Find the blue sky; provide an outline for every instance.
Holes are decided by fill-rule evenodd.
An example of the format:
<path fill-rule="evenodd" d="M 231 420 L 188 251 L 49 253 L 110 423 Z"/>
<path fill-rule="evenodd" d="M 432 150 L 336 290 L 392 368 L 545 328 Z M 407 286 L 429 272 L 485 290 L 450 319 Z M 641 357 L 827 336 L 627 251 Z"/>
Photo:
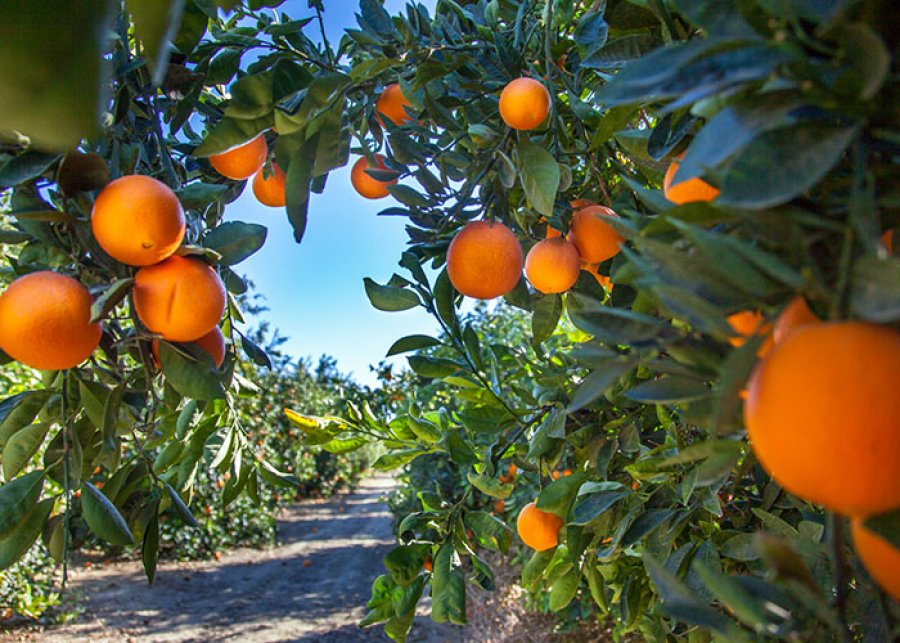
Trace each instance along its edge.
<path fill-rule="evenodd" d="M 266 208 L 257 203 L 248 184 L 242 196 L 228 207 L 225 219 L 261 223 L 269 229 L 267 242 L 260 251 L 236 268 L 255 283 L 257 292 L 264 294 L 269 310 L 262 315 L 288 339 L 283 349 L 295 358 L 328 354 L 335 357 L 341 370 L 352 373 L 361 382 L 374 383 L 375 379 L 367 366 L 379 363 L 394 340 L 409 334 L 437 332 L 437 323 L 420 308 L 398 313 L 379 312 L 370 306 L 363 287 L 363 278 L 368 276 L 382 283 L 400 269 L 397 263 L 406 244 L 405 219 L 396 217 L 378 217 L 377 212 L 391 205 L 390 197 L 372 202 L 356 194 L 351 186 L 348 167 L 331 172 L 324 194 L 312 196 L 306 233 L 300 246 L 295 243 L 283 208 Z M 356 26 L 354 15 L 358 7 L 358 0 L 324 0 L 327 37 L 336 45 L 344 28 Z M 290 0 L 279 8 L 294 19 L 310 15 L 306 0 Z M 392 14 L 402 10 L 406 3 L 400 0 L 388 0 L 384 5 Z M 397 367 L 405 366 L 406 359 L 396 359 Z M 428 0 L 425 4 L 432 10 L 436 0 Z M 317 36 L 317 30 L 310 30 L 309 37 Z"/>

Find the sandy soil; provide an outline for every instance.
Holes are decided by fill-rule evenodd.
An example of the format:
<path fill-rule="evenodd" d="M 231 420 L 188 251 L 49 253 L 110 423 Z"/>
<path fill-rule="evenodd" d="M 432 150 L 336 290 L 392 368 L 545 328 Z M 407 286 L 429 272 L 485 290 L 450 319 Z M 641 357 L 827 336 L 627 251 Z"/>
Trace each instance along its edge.
<path fill-rule="evenodd" d="M 381 559 L 392 546 L 391 516 L 381 499 L 394 483 L 389 477 L 379 476 L 364 480 L 357 491 L 326 501 L 309 501 L 290 507 L 279 521 L 279 546 L 268 550 L 241 549 L 229 552 L 218 562 L 161 564 L 153 587 L 148 587 L 139 562 L 128 562 L 72 573 L 72 588 L 82 596 L 86 611 L 77 621 L 41 634 L 24 635 L 29 640 L 110 642 L 133 641 L 229 641 L 255 642 L 294 641 L 338 642 L 351 641 L 389 641 L 377 625 L 362 631 L 356 624 L 363 615 L 373 578 L 384 572 Z M 460 628 L 436 625 L 426 615 L 426 605 L 414 626 L 409 641 L 463 641 Z"/>

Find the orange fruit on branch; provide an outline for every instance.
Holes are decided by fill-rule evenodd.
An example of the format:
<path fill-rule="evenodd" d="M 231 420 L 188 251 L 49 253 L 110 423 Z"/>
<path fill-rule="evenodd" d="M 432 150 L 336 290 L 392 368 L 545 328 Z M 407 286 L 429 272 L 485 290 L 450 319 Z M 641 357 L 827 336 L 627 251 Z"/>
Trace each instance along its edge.
<path fill-rule="evenodd" d="M 469 223 L 460 230 L 451 242 L 447 252 L 447 265 L 448 275 L 453 286 L 463 295 L 479 299 L 491 299 L 504 295 L 513 289 L 521 277 L 523 266 L 523 257 L 521 247 L 514 233 L 506 226 L 499 222 L 479 221 Z"/>
<path fill-rule="evenodd" d="M 621 250 L 621 244 L 625 239 L 605 221 L 600 217 L 605 216 L 618 218 L 617 214 L 608 207 L 596 205 L 592 205 L 579 209 L 574 213 L 571 224 L 569 239 L 575 245 L 582 260 L 590 264 L 598 264 L 618 254 Z"/>
<path fill-rule="evenodd" d="M 273 164 L 273 173 L 267 177 L 264 174 L 264 169 L 260 169 L 255 175 L 252 182 L 252 189 L 255 196 L 261 204 L 271 207 L 283 207 L 286 202 L 286 175 L 277 164 Z"/>
<path fill-rule="evenodd" d="M 385 181 L 377 179 L 366 173 L 366 169 L 390 170 L 384 163 L 384 157 L 380 155 L 375 155 L 376 165 L 371 165 L 365 157 L 359 158 L 352 167 L 351 174 L 351 182 L 353 186 L 360 195 L 369 199 L 378 199 L 386 197 L 390 194 L 388 186 L 398 183 L 397 179 Z"/>
<path fill-rule="evenodd" d="M 383 126 L 382 116 L 386 117 L 392 123 L 398 126 L 414 120 L 405 109 L 412 106 L 403 94 L 400 86 L 397 82 L 386 86 L 379 97 L 376 102 L 375 109 L 378 120 Z"/>
<path fill-rule="evenodd" d="M 795 495 L 845 515 L 871 515 L 900 507 L 900 394 L 900 331 L 861 322 L 825 322 L 799 327 L 791 333 L 757 365 L 750 379 L 744 410 L 745 426 L 758 461 L 782 487 Z"/>
<path fill-rule="evenodd" d="M 528 279 L 535 289 L 545 294 L 561 293 L 570 289 L 576 283 L 580 270 L 580 260 L 578 252 L 574 245 L 562 237 L 556 237 L 541 241 L 534 245 L 528 253 L 525 260 L 525 272 Z"/>
<path fill-rule="evenodd" d="M 551 99 L 548 89 L 540 81 L 527 77 L 521 77 L 510 82 L 504 87 L 499 100 L 499 108 L 502 119 L 509 127 L 519 130 L 533 130 L 545 121 L 550 111 Z"/>
<path fill-rule="evenodd" d="M 28 274 L 14 280 L 0 297 L 0 347 L 14 359 L 30 367 L 42 370 L 61 370 L 75 367 L 89 357 L 99 344 L 102 332 L 101 323 L 90 323 L 92 298 L 86 288 L 75 279 L 48 270 Z"/>
<path fill-rule="evenodd" d="M 225 309 L 226 295 L 224 285 L 216 272 L 208 265 L 199 259 L 175 255 L 158 264 L 142 268 L 137 272 L 133 289 L 133 300 L 138 317 L 149 330 L 160 335 L 167 340 L 179 342 L 194 341 L 212 331 L 218 324 Z"/>
<path fill-rule="evenodd" d="M 863 525 L 863 519 L 858 517 L 852 520 L 851 528 L 854 545 L 858 555 L 870 575 L 882 588 L 886 592 L 900 602 L 900 550 L 895 547 L 888 541 Z"/>
<path fill-rule="evenodd" d="M 260 133 L 254 138 L 242 144 L 232 148 L 222 153 L 210 156 L 209 160 L 215 170 L 221 175 L 234 180 L 244 180 L 255 174 L 264 164 L 268 152 L 265 137 Z"/>
<path fill-rule="evenodd" d="M 96 198 L 91 215 L 91 225 L 93 236 L 106 253 L 119 262 L 135 266 L 151 265 L 160 262 L 173 254 L 182 242 L 186 229 L 183 211 L 177 196 L 167 185 L 149 176 L 131 175 L 121 177 L 106 185 Z"/>
<path fill-rule="evenodd" d="M 772 325 L 766 321 L 763 315 L 757 311 L 744 310 L 727 316 L 727 322 L 737 334 L 728 340 L 733 347 L 742 347 L 749 337 L 756 335 L 767 336 L 771 333 Z M 757 355 L 762 358 L 766 355 L 773 344 L 773 339 L 769 335 L 758 350 Z"/>
<path fill-rule="evenodd" d="M 780 343 L 792 332 L 796 329 L 804 325 L 820 322 L 821 321 L 812 311 L 803 297 L 797 296 L 784 308 L 776 320 L 773 327 L 773 340 L 776 345 Z"/>
<path fill-rule="evenodd" d="M 698 177 L 691 178 L 673 185 L 672 181 L 680 165 L 679 161 L 686 154 L 683 152 L 670 164 L 665 174 L 663 188 L 665 197 L 670 201 L 680 205 L 692 202 L 711 202 L 721 193 L 718 189 Z"/>
<path fill-rule="evenodd" d="M 535 502 L 530 502 L 522 508 L 517 518 L 517 531 L 522 541 L 528 546 L 538 551 L 550 550 L 558 545 L 558 534 L 564 523 L 562 519 L 552 513 L 538 509 Z"/>

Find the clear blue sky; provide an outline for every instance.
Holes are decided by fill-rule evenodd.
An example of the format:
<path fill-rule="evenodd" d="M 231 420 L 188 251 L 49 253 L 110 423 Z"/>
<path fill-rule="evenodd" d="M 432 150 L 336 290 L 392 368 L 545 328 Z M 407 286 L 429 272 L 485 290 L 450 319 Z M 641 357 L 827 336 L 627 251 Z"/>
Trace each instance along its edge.
<path fill-rule="evenodd" d="M 328 354 L 336 357 L 340 370 L 352 373 L 360 383 L 374 383 L 375 379 L 367 366 L 379 363 L 395 339 L 414 333 L 435 334 L 437 323 L 420 308 L 398 313 L 385 313 L 372 308 L 364 292 L 363 278 L 368 276 L 383 284 L 393 272 L 401 271 L 397 263 L 406 244 L 405 219 L 396 217 L 378 217 L 376 213 L 392 204 L 390 197 L 372 202 L 361 197 L 351 188 L 348 167 L 331 172 L 324 194 L 312 195 L 307 229 L 302 244 L 296 245 L 283 208 L 265 208 L 257 203 L 248 184 L 242 196 L 228 207 L 225 219 L 261 223 L 269 229 L 267 242 L 259 252 L 236 268 L 255 283 L 257 291 L 265 296 L 269 310 L 261 315 L 289 339 L 283 349 L 295 358 Z M 358 0 L 325 0 L 326 31 L 335 46 L 344 28 L 356 26 L 354 14 L 358 9 Z M 279 8 L 295 19 L 311 15 L 304 0 L 290 0 Z M 402 10 L 406 3 L 401 0 L 388 0 L 384 5 L 392 14 Z M 400 357 L 395 368 L 406 366 L 406 360 Z M 429 0 L 424 3 L 432 10 L 436 0 Z M 309 37 L 317 37 L 317 30 L 309 30 Z"/>

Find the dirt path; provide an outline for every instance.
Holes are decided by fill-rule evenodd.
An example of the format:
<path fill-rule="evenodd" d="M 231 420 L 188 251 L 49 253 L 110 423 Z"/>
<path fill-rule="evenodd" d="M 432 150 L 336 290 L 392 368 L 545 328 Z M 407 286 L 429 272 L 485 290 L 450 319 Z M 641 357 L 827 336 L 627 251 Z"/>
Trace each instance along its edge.
<path fill-rule="evenodd" d="M 389 641 L 378 625 L 361 631 L 358 627 L 373 579 L 384 571 L 381 560 L 393 543 L 390 512 L 380 499 L 395 484 L 389 477 L 379 476 L 364 480 L 357 491 L 325 502 L 308 501 L 288 508 L 279 521 L 279 546 L 268 550 L 241 549 L 228 553 L 218 562 L 161 564 L 153 587 L 148 587 L 139 563 L 123 563 L 96 570 L 80 570 L 73 575 L 73 587 L 83 595 L 87 610 L 78 621 L 45 633 L 42 640 L 63 641 L 226 641 L 239 639 L 243 642 L 298 641 L 334 642 L 355 641 Z M 418 616 L 409 641 L 463 641 L 459 628 L 435 625 L 426 615 Z"/>

